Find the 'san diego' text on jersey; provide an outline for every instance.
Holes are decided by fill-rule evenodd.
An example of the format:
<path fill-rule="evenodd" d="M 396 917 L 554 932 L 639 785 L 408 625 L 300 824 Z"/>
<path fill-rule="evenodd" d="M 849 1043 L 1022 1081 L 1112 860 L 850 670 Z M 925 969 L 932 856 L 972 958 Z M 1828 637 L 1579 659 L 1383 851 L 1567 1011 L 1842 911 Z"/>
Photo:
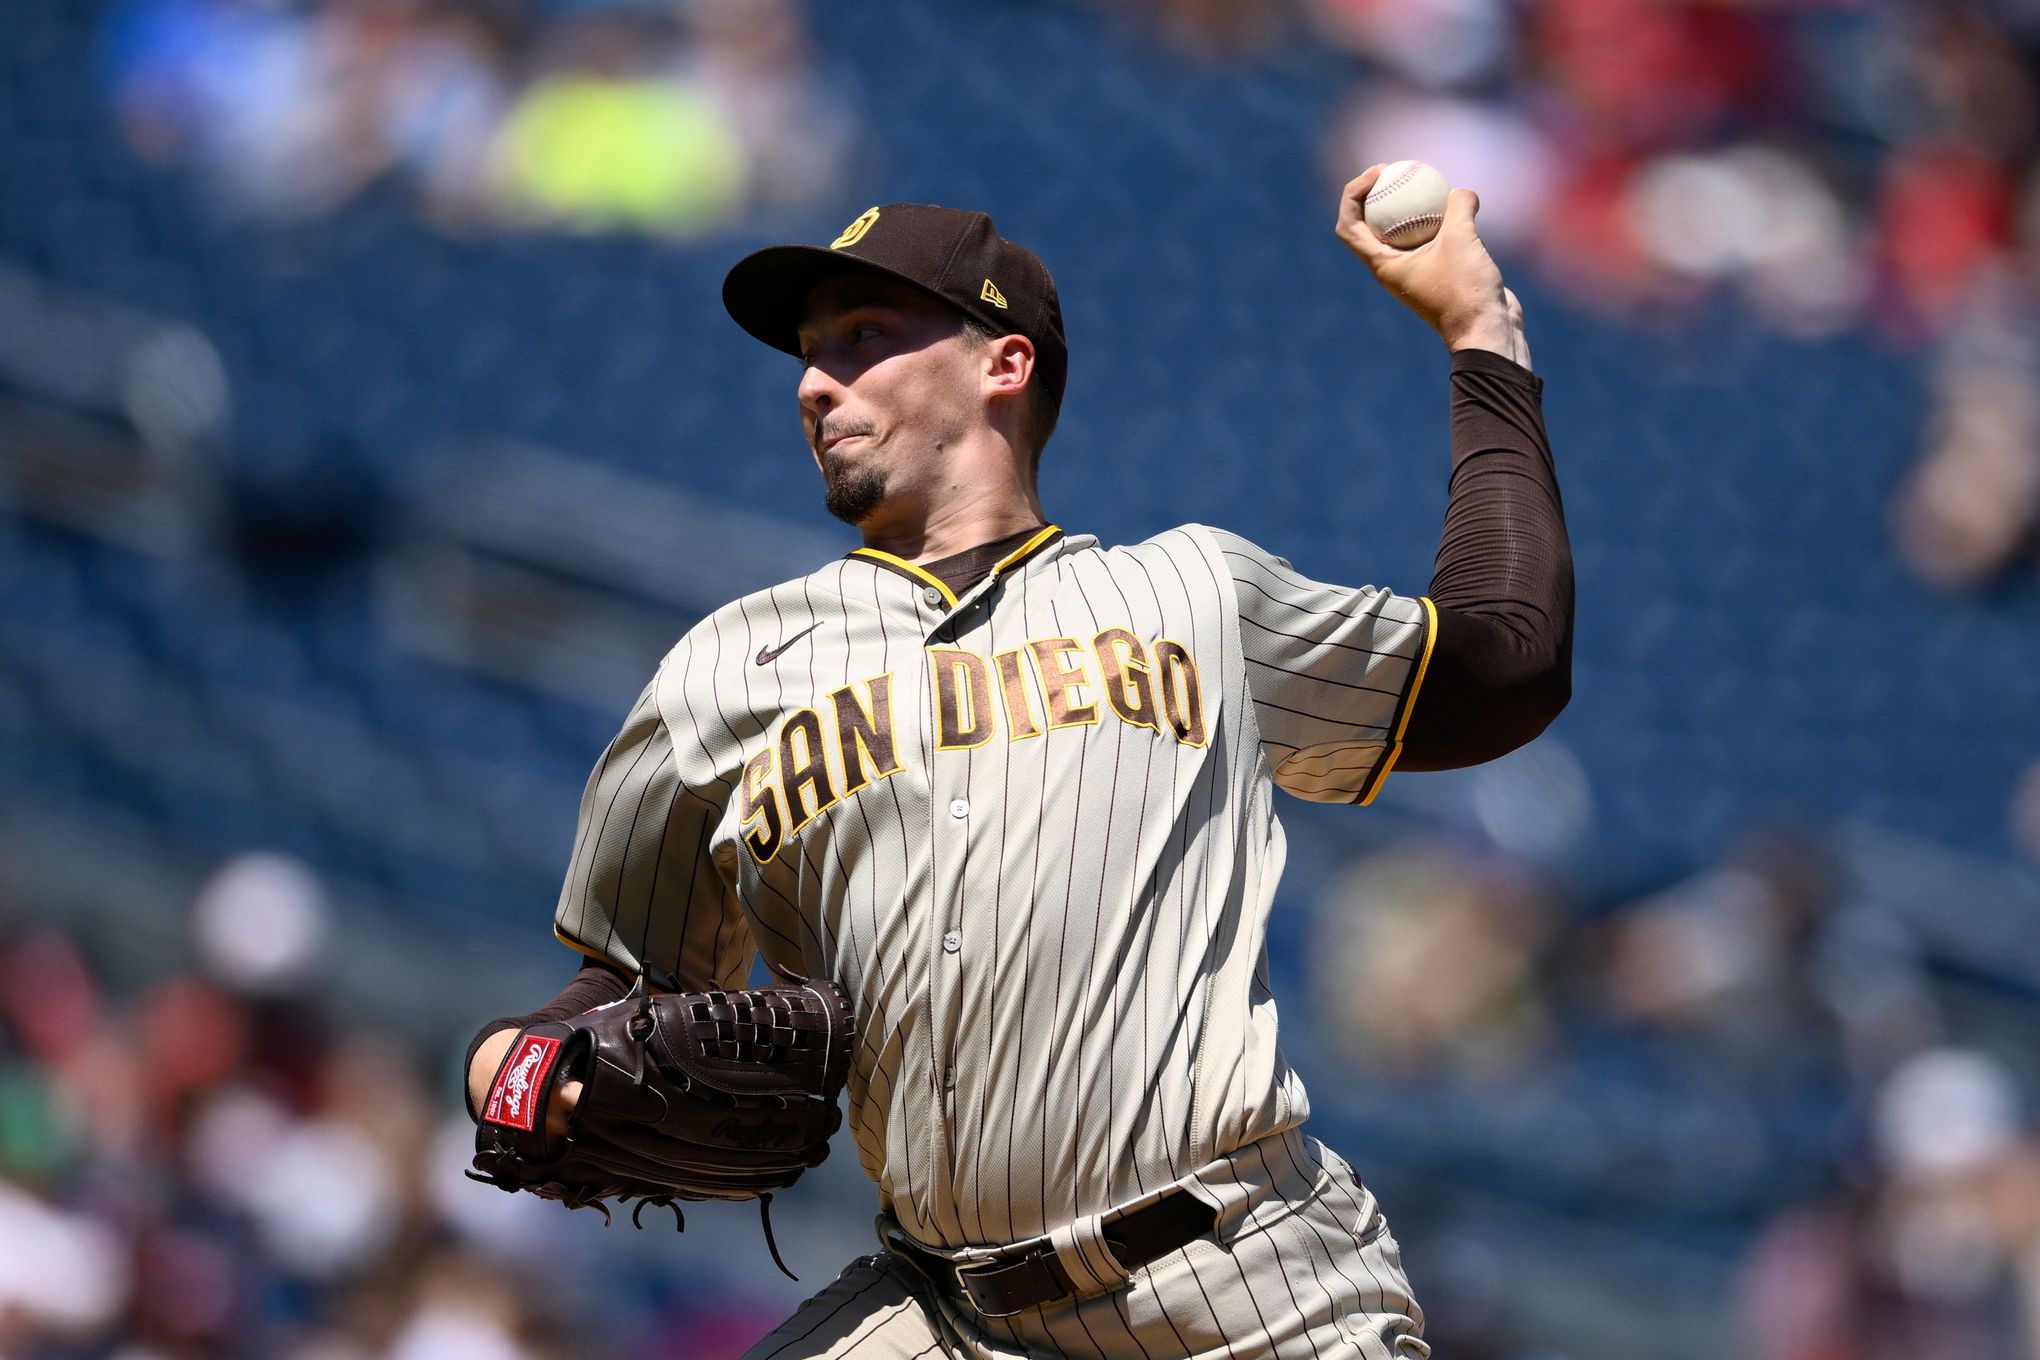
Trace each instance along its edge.
<path fill-rule="evenodd" d="M 936 752 L 979 748 L 1003 732 L 1008 742 L 1038 737 L 1058 729 L 1094 725 L 1108 711 L 1121 721 L 1200 748 L 1208 740 L 1202 686 L 1194 660 L 1184 645 L 1164 637 L 1150 647 L 1129 629 L 1110 626 L 1084 644 L 1068 636 L 1041 638 L 991 656 L 960 648 L 927 648 L 930 700 L 936 721 Z M 741 783 L 742 840 L 755 861 L 768 864 L 787 840 L 821 812 L 902 769 L 893 717 L 893 672 L 887 672 L 831 692 L 827 716 L 812 706 L 792 712 L 774 729 L 770 742 L 745 762 Z"/>

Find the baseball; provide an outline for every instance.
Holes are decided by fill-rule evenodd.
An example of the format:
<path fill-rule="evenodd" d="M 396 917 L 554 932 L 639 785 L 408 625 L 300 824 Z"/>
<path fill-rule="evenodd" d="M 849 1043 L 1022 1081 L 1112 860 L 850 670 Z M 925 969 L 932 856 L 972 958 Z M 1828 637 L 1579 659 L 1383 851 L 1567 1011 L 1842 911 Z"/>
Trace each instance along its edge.
<path fill-rule="evenodd" d="M 1450 186 L 1439 171 L 1422 161 L 1401 160 L 1385 165 L 1363 203 L 1363 218 L 1371 229 L 1386 243 L 1400 249 L 1412 249 L 1434 238 L 1442 221 Z"/>

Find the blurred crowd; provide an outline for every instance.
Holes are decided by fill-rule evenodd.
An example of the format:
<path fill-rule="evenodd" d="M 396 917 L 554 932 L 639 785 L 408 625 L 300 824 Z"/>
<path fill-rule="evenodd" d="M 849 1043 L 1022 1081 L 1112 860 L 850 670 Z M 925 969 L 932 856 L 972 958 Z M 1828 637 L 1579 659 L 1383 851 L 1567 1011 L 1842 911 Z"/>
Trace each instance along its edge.
<path fill-rule="evenodd" d="M 1346 1118 L 1448 1196 L 1465 1184 L 1554 1206 L 1546 1221 L 1606 1211 L 1729 1244 L 1722 1313 L 1759 1360 L 2040 1356 L 2040 1142 L 2028 991 L 2000 999 L 2014 1022 L 1993 1029 L 1974 991 L 1955 994 L 1923 943 L 1860 897 L 1816 838 L 1769 830 L 1683 880 L 1593 903 L 1491 846 L 1552 862 L 1588 813 L 1542 784 L 1481 852 L 1405 844 L 1354 863 L 1324 894 L 1301 956 L 1307 1004 L 1285 1010 L 1330 1139 Z M 1891 490 L 1890 542 L 1917 577 L 1938 591 L 1987 592 L 2033 569 L 2040 512 L 2040 0 L 1085 0 L 1220 62 L 1306 40 L 1350 55 L 1350 85 L 1324 127 L 1326 178 L 1387 158 L 1422 157 L 1483 192 L 1483 232 L 1558 298 L 1644 328 L 1757 322 L 1810 342 L 1918 347 L 1928 354 L 1920 457 Z M 327 987 L 337 924 L 317 875 L 295 860 L 255 853 L 226 863 L 191 902 L 182 950 L 142 960 L 43 921 L 37 901 L 0 902 L 0 1359 L 527 1360 L 735 1356 L 784 1310 L 640 1264 L 609 1272 L 600 1298 L 548 1261 L 587 1218 L 463 1180 L 472 1129 L 453 1101 L 452 1035 L 422 1038 L 341 1017 Z M 453 232 L 634 233 L 674 240 L 852 210 L 884 194 L 868 171 L 869 133 L 820 52 L 806 0 L 111 0 L 99 31 L 99 74 L 125 144 L 237 215 L 288 226 L 379 197 Z M 1506 1259 L 1408 1200 L 1392 1202 L 1444 1356 L 1518 1360 Z M 2040 861 L 2040 763 L 2016 793 L 2016 834 Z"/>
<path fill-rule="evenodd" d="M 1913 572 L 1936 588 L 1978 590 L 2035 561 L 2040 506 L 2040 104 L 2040 6 L 2020 0 L 1187 0 L 1113 0 L 1208 53 L 1261 50 L 1302 30 L 1355 56 L 1365 67 L 1326 133 L 1327 174 L 1340 180 L 1375 160 L 1423 158 L 1483 192 L 1482 231 L 1572 300 L 1647 326 L 1677 324 L 1726 299 L 1770 327 L 1814 340 L 1850 331 L 1936 348 L 1926 444 L 1892 502 L 1893 540 Z"/>
<path fill-rule="evenodd" d="M 1524 1167 L 1544 1166 L 1566 1201 L 1586 1210 L 1626 1196 L 1628 1210 L 1670 1232 L 1727 1222 L 1738 1257 L 1721 1301 L 1728 1352 L 1772 1360 L 1917 1360 L 2040 1355 L 2040 1131 L 2015 1062 L 1938 982 L 1921 945 L 1888 917 L 1860 906 L 1829 856 L 1806 836 L 1775 828 L 1754 835 L 1717 865 L 1649 894 L 1595 912 L 1515 864 L 1490 864 L 1461 852 L 1402 845 L 1359 861 L 1325 892 L 1310 960 L 1315 1029 L 1337 1048 L 1361 1087 L 1425 1109 L 1425 1138 L 1449 1138 L 1456 1107 L 1483 1140 L 1521 1139 Z M 1508 1320 L 1479 1279 L 1497 1266 L 1494 1248 L 1435 1224 L 1415 1236 L 1433 1268 L 1428 1304 L 1439 1353 L 1474 1360 L 1512 1355 Z"/>
<path fill-rule="evenodd" d="M 850 170 L 857 140 L 851 114 L 816 71 L 802 0 L 732 0 L 536 5 L 484 0 L 117 0 L 104 30 L 102 69 L 125 141 L 150 162 L 191 166 L 230 210 L 284 222 L 327 213 L 370 189 L 388 188 L 449 228 L 530 227 L 586 232 L 635 231 L 680 238 L 836 201 Z"/>
<path fill-rule="evenodd" d="M 1454 1225 L 1453 1195 L 1493 1190 L 1482 1167 L 1505 1163 L 1512 1193 L 1533 1202 L 1553 1184 L 1577 1213 L 1620 1212 L 1698 1242 L 1721 1226 L 1720 1335 L 1757 1360 L 2008 1360 L 2040 1353 L 2040 1139 L 2019 1057 L 1994 1048 L 1990 1027 L 1951 1003 L 1918 941 L 1855 896 L 1819 842 L 1772 828 L 1689 878 L 1598 908 L 1514 861 L 1408 841 L 1368 854 L 1330 882 L 1316 908 L 1303 994 L 1286 1024 L 1321 1106 L 1312 1127 L 1367 1160 L 1395 1156 L 1395 1133 L 1364 1110 L 1422 1111 L 1425 1188 L 1398 1196 L 1399 1221 L 1442 1354 L 1473 1360 L 1543 1356 L 1510 1306 L 1536 1266 Z M 196 894 L 176 957 L 37 922 L 30 904 L 0 931 L 0 1356 L 10 1360 L 547 1360 L 732 1358 L 777 1322 L 782 1305 L 743 1297 L 694 1270 L 601 1254 L 652 1235 L 598 1230 L 554 1205 L 476 1185 L 461 1176 L 473 1139 L 444 1049 L 338 1013 L 326 979 L 338 922 L 319 879 L 297 860 L 254 852 L 227 861 Z"/>
<path fill-rule="evenodd" d="M 1360 69 L 1326 132 L 1327 171 L 1338 180 L 1374 160 L 1415 156 L 1484 191 L 1483 231 L 1573 300 L 1650 326 L 1677 323 L 1726 298 L 1771 326 L 1812 339 L 1849 331 L 1938 346 L 1925 447 L 1892 502 L 1893 541 L 1915 573 L 1938 588 L 1982 589 L 2034 555 L 2040 521 L 2040 302 L 2035 301 L 2040 249 L 2040 7 L 2017 0 L 1118 0 L 1103 0 L 1211 54 L 1255 53 L 1301 35 L 1352 54 Z M 284 220 L 323 213 L 376 186 L 391 187 L 447 226 L 650 232 L 679 238 L 863 201 L 856 111 L 818 60 L 803 0 L 118 0 L 104 29 L 103 72 L 126 141 L 150 161 L 193 166 L 226 204 Z"/>
<path fill-rule="evenodd" d="M 635 1294 L 633 1273 L 582 1248 L 570 1273 L 556 1259 L 586 1216 L 465 1180 L 473 1129 L 417 1043 L 381 1029 L 337 1022 L 324 990 L 334 919 L 318 877 L 296 860 L 252 853 L 226 863 L 193 902 L 183 960 L 101 959 L 79 935 L 35 922 L 32 902 L 0 926 L 0 1356 L 8 1360 L 587 1360 L 734 1357 L 778 1318 L 735 1295 L 687 1299 L 683 1279 L 655 1280 Z M 610 1291 L 589 1303 L 587 1280 L 607 1270 Z"/>

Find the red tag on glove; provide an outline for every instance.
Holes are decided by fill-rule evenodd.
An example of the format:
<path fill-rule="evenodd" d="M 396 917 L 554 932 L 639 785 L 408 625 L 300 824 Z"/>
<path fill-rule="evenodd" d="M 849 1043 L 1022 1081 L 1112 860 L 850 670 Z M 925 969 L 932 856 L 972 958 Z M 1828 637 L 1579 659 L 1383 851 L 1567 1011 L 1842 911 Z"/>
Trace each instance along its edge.
<path fill-rule="evenodd" d="M 488 1097 L 483 1118 L 489 1122 L 530 1132 L 534 1130 L 538 1116 L 538 1098 L 561 1046 L 561 1039 L 528 1034 L 518 1042 L 500 1069 Z"/>

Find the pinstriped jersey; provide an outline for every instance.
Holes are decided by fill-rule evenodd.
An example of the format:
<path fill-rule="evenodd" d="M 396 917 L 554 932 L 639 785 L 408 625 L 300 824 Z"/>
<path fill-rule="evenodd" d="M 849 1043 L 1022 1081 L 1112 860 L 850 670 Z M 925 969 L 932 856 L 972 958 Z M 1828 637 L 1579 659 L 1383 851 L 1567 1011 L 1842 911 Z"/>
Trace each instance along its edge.
<path fill-rule="evenodd" d="M 1283 1059 L 1265 965 L 1264 928 L 1286 853 L 1272 787 L 1315 800 L 1368 802 L 1392 766 L 1436 624 L 1428 599 L 1314 583 L 1239 536 L 1194 524 L 1118 550 L 1047 527 L 960 597 L 919 567 L 870 549 L 726 606 L 692 629 L 669 654 L 589 780 L 555 928 L 567 943 L 663 986 L 743 986 L 755 948 L 775 972 L 830 977 L 846 987 L 859 1019 L 848 1123 L 885 1206 L 915 1238 L 943 1248 L 1016 1242 L 1183 1182 L 1224 1190 L 1230 1154 L 1307 1117 L 1305 1090 Z"/>

